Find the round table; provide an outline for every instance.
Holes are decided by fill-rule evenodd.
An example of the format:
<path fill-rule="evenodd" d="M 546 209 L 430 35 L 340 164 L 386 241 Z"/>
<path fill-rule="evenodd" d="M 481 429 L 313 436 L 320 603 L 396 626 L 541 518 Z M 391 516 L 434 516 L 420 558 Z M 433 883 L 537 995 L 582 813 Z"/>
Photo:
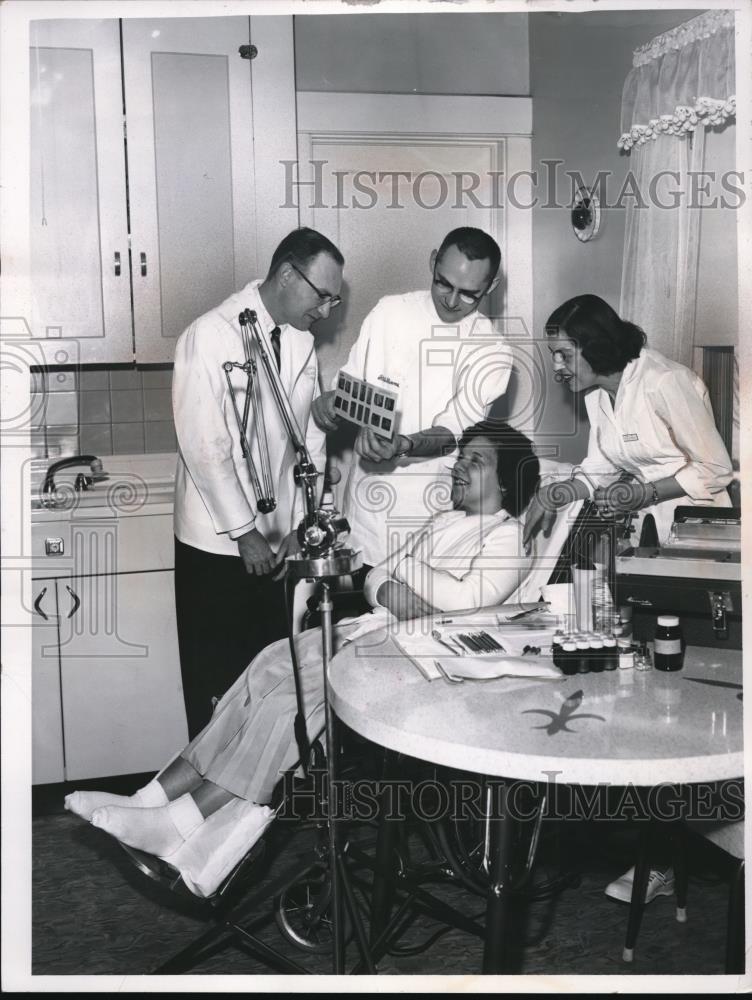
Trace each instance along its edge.
<path fill-rule="evenodd" d="M 440 678 L 429 682 L 386 631 L 379 631 L 348 644 L 331 661 L 328 674 L 330 703 L 338 717 L 357 733 L 393 751 L 460 770 L 509 779 L 547 782 L 553 772 L 560 783 L 656 786 L 731 779 L 743 775 L 742 654 L 737 650 L 688 647 L 681 672 L 622 670 L 573 675 L 554 680 L 506 678 L 494 681 L 451 684 Z M 484 971 L 500 971 L 494 950 L 509 917 L 504 913 L 503 872 L 511 870 L 511 835 L 508 830 L 495 845 L 499 854 L 494 863 L 495 881 L 488 894 Z"/>

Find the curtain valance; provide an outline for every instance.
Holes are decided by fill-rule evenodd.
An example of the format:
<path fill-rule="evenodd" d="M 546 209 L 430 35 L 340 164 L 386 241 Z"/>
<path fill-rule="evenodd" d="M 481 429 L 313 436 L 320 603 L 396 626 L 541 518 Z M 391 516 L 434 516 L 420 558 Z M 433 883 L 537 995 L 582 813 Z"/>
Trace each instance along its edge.
<path fill-rule="evenodd" d="M 700 125 L 706 127 L 723 124 L 736 113 L 735 84 L 734 11 L 711 10 L 657 37 L 634 52 L 632 69 L 625 82 L 622 98 L 621 134 L 617 146 L 627 151 L 663 134 L 682 136 L 692 132 Z"/>

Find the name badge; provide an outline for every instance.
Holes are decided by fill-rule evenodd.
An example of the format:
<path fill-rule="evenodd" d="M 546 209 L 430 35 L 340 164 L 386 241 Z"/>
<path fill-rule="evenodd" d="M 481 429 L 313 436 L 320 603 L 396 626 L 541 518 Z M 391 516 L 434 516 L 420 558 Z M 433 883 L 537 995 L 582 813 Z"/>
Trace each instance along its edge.
<path fill-rule="evenodd" d="M 640 439 L 636 433 L 631 433 L 629 434 L 623 434 L 623 442 L 629 442 L 637 441 Z"/>

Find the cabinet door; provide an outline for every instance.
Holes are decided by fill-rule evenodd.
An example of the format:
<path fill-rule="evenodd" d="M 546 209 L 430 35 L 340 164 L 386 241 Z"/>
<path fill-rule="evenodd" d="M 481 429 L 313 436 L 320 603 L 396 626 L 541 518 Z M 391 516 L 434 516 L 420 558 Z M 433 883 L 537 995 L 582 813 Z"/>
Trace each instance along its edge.
<path fill-rule="evenodd" d="M 33 335 L 44 340 L 46 362 L 130 362 L 134 358 L 131 313 L 119 29 L 118 20 L 37 20 L 30 24 L 31 51 L 31 178 L 30 237 Z"/>
<path fill-rule="evenodd" d="M 58 615 L 55 580 L 33 581 L 32 661 L 32 780 L 34 784 L 64 781 L 64 757 L 58 634 Z"/>
<path fill-rule="evenodd" d="M 65 594 L 63 581 L 59 581 L 61 608 L 60 653 L 67 781 L 86 778 L 157 770 L 188 742 L 179 665 L 172 571 L 73 578 L 69 581 L 71 593 Z"/>
<path fill-rule="evenodd" d="M 297 211 L 273 215 L 274 203 L 263 183 L 257 192 L 255 186 L 267 170 L 280 180 L 275 204 L 284 204 L 283 157 L 296 158 L 292 17 L 257 18 L 272 40 L 254 61 L 240 57 L 239 47 L 250 43 L 249 17 L 213 18 L 131 19 L 123 20 L 123 54 L 128 143 L 129 195 L 131 220 L 136 357 L 139 362 L 172 361 L 176 337 L 196 318 L 216 305 L 268 266 L 268 248 L 297 224 Z M 262 113 L 276 101 L 276 117 Z"/>

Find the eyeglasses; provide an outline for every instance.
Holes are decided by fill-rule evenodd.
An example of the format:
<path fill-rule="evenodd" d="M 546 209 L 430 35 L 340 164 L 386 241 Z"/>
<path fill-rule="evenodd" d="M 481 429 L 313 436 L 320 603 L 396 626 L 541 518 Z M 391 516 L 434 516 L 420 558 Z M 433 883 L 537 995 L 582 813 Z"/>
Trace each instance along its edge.
<path fill-rule="evenodd" d="M 303 272 L 297 268 L 293 262 L 289 261 L 290 265 L 297 274 L 312 288 L 319 298 L 319 307 L 328 306 L 331 308 L 336 308 L 341 304 L 342 298 L 338 295 L 334 295 L 320 290 L 317 286 L 313 284 Z"/>
<path fill-rule="evenodd" d="M 486 290 L 476 293 L 457 289 L 440 276 L 439 277 L 434 269 L 433 278 L 433 283 L 445 294 L 450 293 L 456 290 L 459 300 L 466 305 L 475 305 L 485 296 Z"/>

